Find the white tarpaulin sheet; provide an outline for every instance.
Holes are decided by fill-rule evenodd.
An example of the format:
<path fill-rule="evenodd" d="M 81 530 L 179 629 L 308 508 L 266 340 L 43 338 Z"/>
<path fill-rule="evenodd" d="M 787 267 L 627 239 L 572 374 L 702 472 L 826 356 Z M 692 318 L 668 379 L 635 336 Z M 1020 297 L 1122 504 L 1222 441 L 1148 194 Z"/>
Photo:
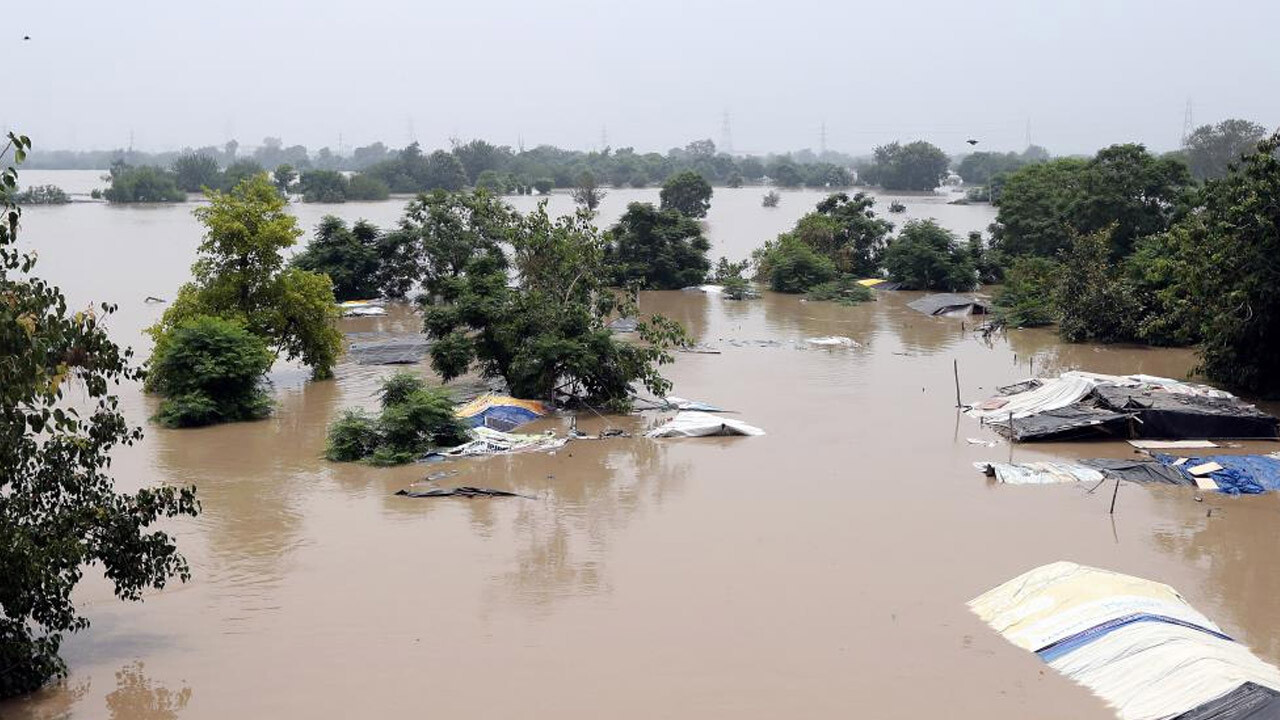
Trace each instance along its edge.
<path fill-rule="evenodd" d="M 761 429 L 737 420 L 698 411 L 682 411 L 666 423 L 648 432 L 645 436 L 654 438 L 675 437 L 740 436 L 760 436 L 766 433 Z"/>
<path fill-rule="evenodd" d="M 1077 482 L 1100 482 L 1104 477 L 1100 471 L 1085 466 L 1065 463 L 1045 462 L 1011 463 L 982 461 L 974 463 L 975 468 L 986 474 L 993 475 L 1000 483 L 1020 485 L 1039 484 L 1053 484 Z"/>

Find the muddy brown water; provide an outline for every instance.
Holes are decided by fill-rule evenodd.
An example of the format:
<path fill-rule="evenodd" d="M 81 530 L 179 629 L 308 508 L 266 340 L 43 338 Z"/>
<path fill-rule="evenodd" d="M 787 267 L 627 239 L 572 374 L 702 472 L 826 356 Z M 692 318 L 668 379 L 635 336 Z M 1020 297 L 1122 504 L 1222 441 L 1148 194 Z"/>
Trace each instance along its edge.
<path fill-rule="evenodd" d="M 839 717 L 1112 718 L 1099 701 L 996 635 L 966 610 L 966 600 L 1032 566 L 1064 558 L 1164 581 L 1266 659 L 1280 662 L 1280 497 L 1207 497 L 1200 503 L 1188 489 L 1122 485 L 1114 518 L 1106 513 L 1111 495 L 1076 486 L 1001 487 L 971 469 L 973 460 L 1125 456 L 1132 450 L 1119 442 L 986 448 L 967 441 L 996 435 L 956 413 L 951 362 L 958 361 L 964 399 L 983 398 L 1000 384 L 1066 369 L 1183 376 L 1195 361 L 1189 351 L 1064 345 L 1044 331 L 1015 331 L 985 344 L 953 319 L 928 318 L 904 307 L 915 294 L 891 293 L 855 309 L 773 295 L 749 303 L 676 291 L 644 294 L 642 308 L 672 315 L 721 354 L 681 354 L 668 370 L 677 394 L 723 405 L 769 433 L 759 438 L 576 441 L 557 452 L 382 469 L 323 461 L 324 428 L 344 406 L 371 406 L 378 381 L 391 370 L 343 363 L 334 382 L 306 383 L 304 373 L 282 366 L 273 373 L 278 410 L 266 421 L 179 432 L 148 426 L 145 442 L 117 454 L 114 473 L 123 489 L 162 482 L 197 484 L 204 514 L 171 525 L 195 577 L 133 604 L 119 603 L 92 572 L 75 597 L 94 625 L 66 642 L 67 680 L 23 700 L 0 703 L 0 717 L 152 719 L 410 717 L 706 718 Z M 199 232 L 186 207 L 123 209 L 89 204 L 27 211 L 26 239 L 42 253 L 41 273 L 65 286 L 75 305 L 94 299 L 121 303 L 111 327 L 118 339 L 146 350 L 139 331 L 163 310 L 141 302 L 147 294 L 169 297 L 185 276 Z M 815 202 L 817 194 L 788 193 L 778 215 L 758 207 L 758 191 L 718 191 L 709 224 L 718 250 L 738 258 Z M 406 499 L 392 494 L 432 472 L 457 470 L 442 483 L 511 489 L 536 499 Z M 914 203 L 961 233 L 989 223 L 990 208 L 949 206 L 929 199 Z M 307 228 L 325 211 L 389 222 L 401 203 L 297 208 Z M 413 332 L 417 318 L 399 308 L 387 317 L 343 320 L 346 331 Z M 583 430 L 620 426 L 638 433 L 663 417 L 650 413 L 624 418 L 581 417 Z M 124 408 L 137 423 L 154 411 L 154 401 L 125 386 Z M 819 335 L 851 336 L 859 348 L 814 349 L 802 340 Z M 611 191 L 613 213 L 649 191 Z M 563 429 L 567 420 L 553 418 L 530 427 Z"/>

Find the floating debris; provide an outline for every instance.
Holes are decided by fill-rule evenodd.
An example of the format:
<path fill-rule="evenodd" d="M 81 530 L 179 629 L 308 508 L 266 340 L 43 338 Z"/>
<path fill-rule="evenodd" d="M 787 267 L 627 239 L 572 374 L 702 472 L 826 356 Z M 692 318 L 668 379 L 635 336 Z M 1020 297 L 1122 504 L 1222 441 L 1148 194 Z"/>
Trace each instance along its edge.
<path fill-rule="evenodd" d="M 472 428 L 481 426 L 506 432 L 547 415 L 550 411 L 546 405 L 540 401 L 519 399 L 510 396 L 487 393 L 476 398 L 456 410 L 456 414 L 468 422 Z"/>
<path fill-rule="evenodd" d="M 807 338 L 805 342 L 810 345 L 830 347 L 842 347 L 851 348 L 861 346 L 857 342 L 850 338 L 843 336 L 825 336 L 819 337 Z"/>
<path fill-rule="evenodd" d="M 395 336 L 385 339 L 354 342 L 349 346 L 348 356 L 360 365 L 416 364 L 426 357 L 429 352 L 431 344 L 425 335 L 407 335 L 403 336 Z"/>
<path fill-rule="evenodd" d="M 529 499 L 536 499 L 535 497 L 514 492 L 494 489 L 464 486 L 453 488 L 429 488 L 421 489 L 415 488 L 401 489 L 394 495 L 416 498 L 459 497 L 473 498 L 482 497 L 519 497 Z"/>

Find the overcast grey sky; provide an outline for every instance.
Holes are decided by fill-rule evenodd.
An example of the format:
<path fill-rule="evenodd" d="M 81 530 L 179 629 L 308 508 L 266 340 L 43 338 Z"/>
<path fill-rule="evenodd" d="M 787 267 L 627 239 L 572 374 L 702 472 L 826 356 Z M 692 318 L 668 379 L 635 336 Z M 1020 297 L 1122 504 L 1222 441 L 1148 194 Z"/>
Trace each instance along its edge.
<path fill-rule="evenodd" d="M 859 153 L 887 140 L 924 138 L 956 153 L 970 135 L 983 141 L 978 149 L 1022 149 L 1029 119 L 1032 140 L 1058 154 L 1088 152 L 1113 142 L 1140 141 L 1161 150 L 1177 146 L 1189 97 L 1197 125 L 1235 116 L 1280 126 L 1280 2 L 1229 0 L 931 0 L 868 2 L 845 0 L 776 0 L 772 2 L 524 0 L 433 2 L 405 0 L 236 0 L 147 2 L 25 2 L 19 28 L 7 10 L 0 43 L 8 76 L 0 122 L 30 134 L 39 147 L 111 148 L 127 145 L 132 129 L 136 147 L 153 150 L 222 143 L 231 136 L 252 147 L 268 134 L 311 147 L 366 144 L 378 139 L 400 147 L 412 136 L 427 146 L 444 145 L 450 137 L 594 149 L 606 128 L 609 145 L 659 151 L 705 136 L 721 142 L 723 113 L 729 111 L 734 150 L 759 152 L 817 147 L 823 122 L 829 148 Z"/>

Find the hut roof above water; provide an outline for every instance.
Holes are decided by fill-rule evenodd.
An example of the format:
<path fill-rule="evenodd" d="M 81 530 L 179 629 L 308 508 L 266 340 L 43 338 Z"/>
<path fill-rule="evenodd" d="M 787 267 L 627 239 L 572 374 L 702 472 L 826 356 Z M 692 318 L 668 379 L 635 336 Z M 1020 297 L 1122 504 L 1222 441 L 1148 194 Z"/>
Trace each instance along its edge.
<path fill-rule="evenodd" d="M 973 297 L 957 294 L 945 293 L 927 295 L 908 303 L 908 307 L 927 315 L 957 315 L 986 314 L 988 310 L 985 303 Z"/>

